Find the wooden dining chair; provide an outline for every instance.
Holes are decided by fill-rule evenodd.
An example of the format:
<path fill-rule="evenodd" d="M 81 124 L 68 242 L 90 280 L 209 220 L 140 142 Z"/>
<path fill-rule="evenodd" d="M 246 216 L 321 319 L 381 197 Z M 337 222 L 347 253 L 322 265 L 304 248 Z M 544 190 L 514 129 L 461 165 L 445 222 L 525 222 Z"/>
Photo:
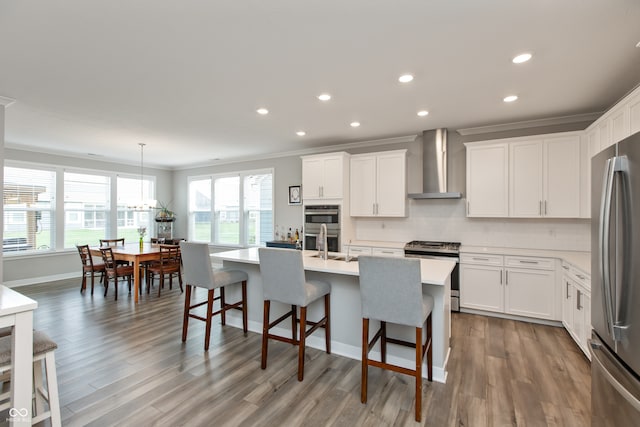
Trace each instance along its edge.
<path fill-rule="evenodd" d="M 83 274 L 80 293 L 85 292 L 87 275 L 90 275 L 91 279 L 91 295 L 93 295 L 94 289 L 94 281 L 96 273 L 101 273 L 100 279 L 100 283 L 104 283 L 105 273 L 105 266 L 101 259 L 94 262 L 93 258 L 89 249 L 89 245 L 78 245 L 77 248 L 82 262 Z"/>
<path fill-rule="evenodd" d="M 178 279 L 181 291 L 183 292 L 181 269 L 181 253 L 179 245 L 174 245 L 160 244 L 160 260 L 150 264 L 147 268 L 147 291 L 149 291 L 150 286 L 154 280 L 156 275 L 159 276 L 158 296 L 160 296 L 164 285 L 165 276 L 169 276 L 169 289 L 172 289 L 173 278 L 175 275 Z"/>
<path fill-rule="evenodd" d="M 125 244 L 125 238 L 119 238 L 115 239 L 99 239 L 100 243 L 100 247 L 111 247 L 124 246 Z M 125 260 L 116 260 L 117 265 L 130 265 L 130 262 Z"/>
<path fill-rule="evenodd" d="M 106 275 L 105 282 L 105 289 L 104 296 L 107 297 L 108 287 L 110 279 L 114 279 L 115 295 L 115 300 L 117 300 L 118 294 L 118 279 L 122 277 L 128 277 L 129 294 L 131 291 L 131 286 L 134 273 L 134 266 L 128 265 L 118 265 L 114 257 L 112 247 L 100 248 L 105 268 Z"/>

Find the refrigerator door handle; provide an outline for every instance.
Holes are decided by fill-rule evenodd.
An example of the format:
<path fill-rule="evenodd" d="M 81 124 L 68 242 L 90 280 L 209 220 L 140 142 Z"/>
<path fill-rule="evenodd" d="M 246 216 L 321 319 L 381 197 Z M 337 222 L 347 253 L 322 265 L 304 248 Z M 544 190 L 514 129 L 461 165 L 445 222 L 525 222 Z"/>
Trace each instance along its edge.
<path fill-rule="evenodd" d="M 609 262 L 610 258 L 610 242 L 611 208 L 613 192 L 615 169 L 614 165 L 616 157 L 607 159 L 605 170 L 604 183 L 600 207 L 599 236 L 599 245 L 601 249 L 600 265 L 600 269 L 602 277 L 601 281 L 602 285 L 604 311 L 607 324 L 607 328 L 610 336 L 614 337 L 614 315 L 611 291 L 611 274 Z"/>
<path fill-rule="evenodd" d="M 592 363 L 597 364 L 602 374 L 610 385 L 615 388 L 618 393 L 637 411 L 640 411 L 640 401 L 619 382 L 604 365 L 600 357 L 602 353 L 602 349 L 601 345 L 594 344 L 594 342 L 590 340 L 592 351 L 591 350 L 592 358 Z"/>
<path fill-rule="evenodd" d="M 619 156 L 615 158 L 614 172 L 620 173 L 622 190 L 620 193 L 622 195 L 623 215 L 623 221 L 624 227 L 621 235 L 624 243 L 622 247 L 623 268 L 621 282 L 623 286 L 627 288 L 631 286 L 631 281 L 629 277 L 628 269 L 632 262 L 629 256 L 629 249 L 626 244 L 629 238 L 631 231 L 627 222 L 631 215 L 630 194 L 630 186 L 628 160 L 627 156 Z M 618 305 L 614 300 L 614 313 L 613 336 L 615 341 L 621 341 L 626 338 L 630 325 L 626 324 L 626 312 L 623 301 L 627 300 L 630 289 L 621 289 L 621 300 Z"/>

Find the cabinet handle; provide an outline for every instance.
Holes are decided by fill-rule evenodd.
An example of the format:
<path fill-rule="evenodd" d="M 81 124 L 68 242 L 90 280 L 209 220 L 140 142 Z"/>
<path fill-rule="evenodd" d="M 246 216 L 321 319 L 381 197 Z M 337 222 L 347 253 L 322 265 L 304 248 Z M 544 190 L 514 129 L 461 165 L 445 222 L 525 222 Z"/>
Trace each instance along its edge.
<path fill-rule="evenodd" d="M 567 281 L 565 281 L 566 289 L 566 295 L 565 299 L 569 299 L 570 298 L 569 287 L 569 282 Z"/>
<path fill-rule="evenodd" d="M 470 201 L 467 201 L 467 215 L 471 214 L 470 213 Z"/>
<path fill-rule="evenodd" d="M 544 213 L 546 217 L 547 214 L 547 202 L 545 199 L 544 204 Z"/>
<path fill-rule="evenodd" d="M 472 259 L 476 261 L 489 261 L 489 258 L 485 258 L 473 257 Z"/>
<path fill-rule="evenodd" d="M 539 216 L 542 216 L 542 201 L 539 201 Z"/>
<path fill-rule="evenodd" d="M 376 208 L 376 215 L 379 214 L 379 206 L 376 202 L 375 206 Z"/>
<path fill-rule="evenodd" d="M 505 285 L 508 285 L 508 270 L 505 270 Z"/>
<path fill-rule="evenodd" d="M 577 277 L 582 280 L 585 280 L 585 276 L 578 274 L 577 273 Z"/>
<path fill-rule="evenodd" d="M 563 264 L 562 268 L 566 270 L 569 270 L 569 267 L 568 266 L 564 266 Z"/>
<path fill-rule="evenodd" d="M 578 288 L 577 293 L 577 297 L 576 302 L 577 300 L 577 304 L 576 306 L 577 310 L 581 310 L 582 309 L 581 300 L 581 294 L 582 294 L 580 290 Z"/>
<path fill-rule="evenodd" d="M 395 252 L 391 251 L 386 251 L 382 250 L 384 251 L 380 251 L 381 253 L 388 254 L 392 254 Z"/>
<path fill-rule="evenodd" d="M 520 263 L 527 264 L 537 264 L 540 262 L 536 261 L 531 261 L 523 260 L 519 260 Z"/>
<path fill-rule="evenodd" d="M 373 203 L 372 206 L 372 213 L 374 216 L 376 212 L 375 211 L 375 203 Z"/>
<path fill-rule="evenodd" d="M 503 270 L 501 270 L 500 273 L 500 283 L 502 286 L 503 282 Z"/>

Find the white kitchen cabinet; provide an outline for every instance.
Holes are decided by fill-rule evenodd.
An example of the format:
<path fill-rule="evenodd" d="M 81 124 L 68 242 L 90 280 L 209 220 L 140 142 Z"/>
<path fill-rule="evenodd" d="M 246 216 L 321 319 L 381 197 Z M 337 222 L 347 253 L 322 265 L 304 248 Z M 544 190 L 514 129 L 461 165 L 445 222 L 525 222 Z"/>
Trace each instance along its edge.
<path fill-rule="evenodd" d="M 404 257 L 404 249 L 388 248 L 373 247 L 372 250 L 372 255 L 377 256 L 400 257 Z"/>
<path fill-rule="evenodd" d="M 400 257 L 404 257 L 404 249 L 402 248 L 387 247 L 375 246 L 367 246 L 359 244 L 354 245 L 348 244 L 344 245 L 343 252 L 348 252 L 349 256 L 368 255 L 379 256 Z"/>
<path fill-rule="evenodd" d="M 608 147 L 613 144 L 611 136 L 611 129 L 609 120 L 604 119 L 598 126 L 599 133 L 600 151 Z"/>
<path fill-rule="evenodd" d="M 509 166 L 509 148 L 507 143 L 484 144 L 480 145 L 468 143 L 466 147 L 467 167 L 466 186 L 467 190 L 467 217 L 506 217 L 509 213 L 508 196 L 509 182 L 508 178 Z"/>
<path fill-rule="evenodd" d="M 556 303 L 555 292 L 556 287 L 555 280 L 555 271 L 527 269 L 505 268 L 505 313 L 522 316 L 551 320 L 556 320 L 555 303 Z"/>
<path fill-rule="evenodd" d="M 302 157 L 302 187 L 303 199 L 305 202 L 311 200 L 342 199 L 345 194 L 345 178 L 349 176 L 349 154 L 345 152 L 335 153 Z"/>
<path fill-rule="evenodd" d="M 614 110 L 610 115 L 608 119 L 609 125 L 611 129 L 611 144 L 618 142 L 630 135 L 629 120 L 629 109 L 627 104 L 622 104 L 619 108 Z"/>
<path fill-rule="evenodd" d="M 563 288 L 562 318 L 564 326 L 579 347 L 589 359 L 590 355 L 588 348 L 588 340 L 590 339 L 591 331 L 590 278 L 585 274 L 570 264 L 563 262 L 562 266 L 563 270 L 562 284 Z"/>
<path fill-rule="evenodd" d="M 489 265 L 460 264 L 460 307 L 500 313 L 504 312 L 503 268 Z"/>
<path fill-rule="evenodd" d="M 630 135 L 640 131 L 640 87 L 636 92 L 629 100 L 627 104 L 629 112 Z"/>
<path fill-rule="evenodd" d="M 509 216 L 514 217 L 537 217 L 576 218 L 580 216 L 580 183 L 581 151 L 579 134 L 571 136 L 529 140 L 511 143 L 509 147 L 510 166 L 509 177 L 509 201 L 510 205 Z"/>
<path fill-rule="evenodd" d="M 464 309 L 470 309 L 487 311 L 547 320 L 555 320 L 559 319 L 555 270 L 555 260 L 548 258 L 520 257 L 488 254 L 462 254 L 460 260 L 460 306 Z"/>
<path fill-rule="evenodd" d="M 364 154 L 351 156 L 350 164 L 350 215 L 362 217 L 406 217 L 406 150 L 395 150 L 385 152 Z"/>

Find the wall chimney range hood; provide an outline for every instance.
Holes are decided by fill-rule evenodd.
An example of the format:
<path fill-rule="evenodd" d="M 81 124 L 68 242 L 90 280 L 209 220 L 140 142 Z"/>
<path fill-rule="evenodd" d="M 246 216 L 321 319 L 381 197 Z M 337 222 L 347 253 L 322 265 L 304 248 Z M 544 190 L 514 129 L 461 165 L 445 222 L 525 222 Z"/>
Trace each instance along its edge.
<path fill-rule="evenodd" d="M 448 164 L 447 155 L 447 129 L 436 129 L 423 132 L 423 193 L 409 193 L 408 197 L 414 199 L 459 199 L 462 195 L 458 192 L 448 192 L 447 179 L 447 168 Z"/>

